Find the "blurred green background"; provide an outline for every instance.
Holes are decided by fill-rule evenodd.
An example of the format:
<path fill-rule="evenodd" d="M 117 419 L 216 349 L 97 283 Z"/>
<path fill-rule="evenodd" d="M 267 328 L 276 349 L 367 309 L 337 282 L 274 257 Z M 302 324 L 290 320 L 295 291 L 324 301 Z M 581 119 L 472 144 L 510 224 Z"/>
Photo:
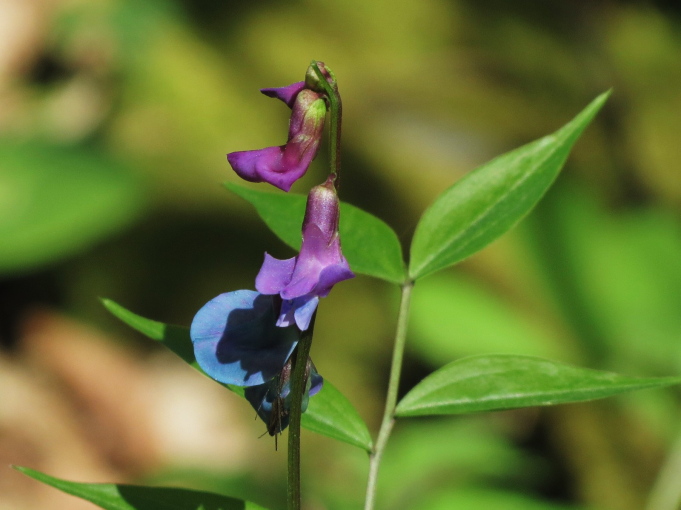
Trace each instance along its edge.
<path fill-rule="evenodd" d="M 109 297 L 143 316 L 188 326 L 197 308 L 219 293 L 252 286 L 265 250 L 279 258 L 293 255 L 261 222 L 251 207 L 220 185 L 235 180 L 224 153 L 285 143 L 288 109 L 257 91 L 300 81 L 311 58 L 325 61 L 336 73 L 344 104 L 342 198 L 384 219 L 396 230 L 406 251 L 419 215 L 438 194 L 469 171 L 497 155 L 558 129 L 600 92 L 614 87 L 613 96 L 577 145 L 562 175 L 534 213 L 504 238 L 457 267 L 426 279 L 416 285 L 402 392 L 436 368 L 462 355 L 496 352 L 536 355 L 632 375 L 678 375 L 681 371 L 681 59 L 681 8 L 673 1 L 602 1 L 349 0 L 273 2 L 163 0 L 6 0 L 0 3 L 0 446 L 0 465 L 24 464 L 60 477 L 91 481 L 161 483 L 215 490 L 281 509 L 285 492 L 285 451 L 276 451 L 248 406 L 108 316 L 96 298 Z M 398 423 L 380 475 L 379 509 L 643 509 L 661 469 L 675 479 L 673 445 L 680 432 L 679 391 L 669 388 L 594 403 L 457 418 L 412 420 Z M 361 276 L 338 287 L 321 305 L 312 355 L 319 370 L 353 402 L 375 432 L 382 412 L 398 293 L 391 285 Z M 304 436 L 304 494 L 311 509 L 361 508 L 367 470 L 364 452 L 310 433 Z M 0 476 L 0 509 L 77 508 L 78 503 L 3 467 Z M 293 190 L 302 193 L 326 177 L 324 152 Z"/>

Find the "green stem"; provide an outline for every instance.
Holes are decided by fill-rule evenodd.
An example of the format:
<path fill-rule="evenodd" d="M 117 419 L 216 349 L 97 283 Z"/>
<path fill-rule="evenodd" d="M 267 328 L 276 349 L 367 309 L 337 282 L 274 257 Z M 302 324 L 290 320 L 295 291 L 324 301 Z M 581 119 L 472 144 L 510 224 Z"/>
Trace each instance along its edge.
<path fill-rule="evenodd" d="M 293 355 L 291 382 L 291 398 L 289 416 L 288 449 L 288 475 L 287 510 L 300 510 L 301 506 L 300 471 L 300 434 L 303 396 L 306 386 L 306 367 L 312 341 L 316 311 L 311 320 L 309 327 L 303 334 Z"/>
<path fill-rule="evenodd" d="M 414 283 L 413 281 L 407 281 L 402 286 L 402 292 L 394 345 L 385 410 L 375 447 L 370 457 L 370 464 L 365 504 L 365 510 L 374 510 L 378 472 L 381 460 L 395 421 L 394 413 L 396 408 L 398 391 L 406 339 L 411 293 Z"/>
<path fill-rule="evenodd" d="M 647 503 L 646 510 L 677 510 L 681 509 L 681 485 L 679 481 L 681 478 L 681 433 L 676 439 L 674 444 L 665 463 L 662 468 L 652 489 Z"/>
<path fill-rule="evenodd" d="M 341 148 L 342 101 L 338 89 L 334 74 L 328 67 L 326 69 L 332 78 L 332 83 L 329 83 L 324 75 L 321 71 L 316 61 L 312 61 L 311 66 L 317 75 L 321 86 L 328 100 L 330 115 L 329 125 L 330 131 L 330 163 L 331 171 L 334 175 L 334 184 L 337 190 L 340 186 Z"/>

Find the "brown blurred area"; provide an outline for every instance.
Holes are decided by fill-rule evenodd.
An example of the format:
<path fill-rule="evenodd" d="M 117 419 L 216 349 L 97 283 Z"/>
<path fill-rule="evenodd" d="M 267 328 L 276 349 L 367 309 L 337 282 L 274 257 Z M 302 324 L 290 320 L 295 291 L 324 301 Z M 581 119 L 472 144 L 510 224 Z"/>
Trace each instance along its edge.
<path fill-rule="evenodd" d="M 68 479 L 92 482 L 130 482 L 169 463 L 198 463 L 223 469 L 243 467 L 244 443 L 233 438 L 243 426 L 232 414 L 232 404 L 215 385 L 195 377 L 191 370 L 177 362 L 147 359 L 143 362 L 133 349 L 122 347 L 92 328 L 48 309 L 35 309 L 22 320 L 18 350 L 0 357 L 0 386 L 2 390 L 2 410 L 0 414 L 0 464 L 27 466 Z M 7 468 L 0 479 L 1 508 L 93 508 L 91 504 L 73 499 Z"/>

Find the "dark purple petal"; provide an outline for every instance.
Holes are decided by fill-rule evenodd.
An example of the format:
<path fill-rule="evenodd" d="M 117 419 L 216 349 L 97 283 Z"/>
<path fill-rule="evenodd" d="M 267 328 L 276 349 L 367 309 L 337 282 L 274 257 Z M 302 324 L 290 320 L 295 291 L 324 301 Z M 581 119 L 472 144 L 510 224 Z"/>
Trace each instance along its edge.
<path fill-rule="evenodd" d="M 290 282 L 296 262 L 296 257 L 284 260 L 280 260 L 270 256 L 268 253 L 265 253 L 265 260 L 256 278 L 255 283 L 256 289 L 263 294 L 277 294 Z"/>
<path fill-rule="evenodd" d="M 297 82 L 288 86 L 277 88 L 264 88 L 260 90 L 266 96 L 279 99 L 285 103 L 291 108 L 292 108 L 298 93 L 305 88 L 305 81 Z"/>
<path fill-rule="evenodd" d="M 267 182 L 285 191 L 289 191 L 293 183 L 304 175 L 317 153 L 323 128 L 326 111 L 326 105 L 320 95 L 305 88 L 297 94 L 293 106 L 287 143 L 282 146 L 269 147 L 257 150 L 228 153 L 227 158 L 234 171 L 245 180 L 252 182 Z"/>
<path fill-rule="evenodd" d="M 311 293 L 320 297 L 326 297 L 335 283 L 355 277 L 341 251 L 338 237 L 335 233 L 331 241 L 313 224 L 308 224 L 303 237 L 303 245 L 300 253 L 296 258 L 296 265 L 289 283 L 280 293 L 282 299 L 293 299 Z"/>
<path fill-rule="evenodd" d="M 343 257 L 340 263 L 325 267 L 321 272 L 319 276 L 318 283 L 313 292 L 320 297 L 326 297 L 334 285 L 342 281 L 353 278 L 355 275 L 350 269 L 346 260 Z"/>
<path fill-rule="evenodd" d="M 303 225 L 303 241 L 299 255 L 292 259 L 281 261 L 266 254 L 264 263 L 256 279 L 256 288 L 261 292 L 267 294 L 279 294 L 283 300 L 277 326 L 286 327 L 296 324 L 303 331 L 307 329 L 318 303 L 319 298 L 327 296 L 335 283 L 355 277 L 342 253 L 338 231 L 340 205 L 331 176 L 324 184 L 313 188 L 309 193 Z"/>

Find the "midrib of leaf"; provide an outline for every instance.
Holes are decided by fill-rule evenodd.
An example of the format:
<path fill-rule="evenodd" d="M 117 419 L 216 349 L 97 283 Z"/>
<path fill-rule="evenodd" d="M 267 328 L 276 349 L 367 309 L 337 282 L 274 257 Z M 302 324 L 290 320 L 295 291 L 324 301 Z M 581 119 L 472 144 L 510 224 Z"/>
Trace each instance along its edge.
<path fill-rule="evenodd" d="M 556 398 L 569 393 L 581 395 L 586 395 L 610 388 L 604 380 L 602 385 L 596 386 L 590 386 L 589 388 L 553 390 L 548 393 L 544 393 L 537 391 L 530 393 L 523 393 L 520 397 L 517 394 L 509 396 L 491 396 L 472 399 L 467 397 L 449 401 L 445 404 L 439 403 L 426 403 L 415 406 L 410 406 L 407 412 L 416 410 L 425 409 L 470 403 L 474 402 L 479 403 L 483 403 L 514 399 L 524 399 L 542 396 Z M 623 392 L 632 387 L 643 389 L 650 387 L 669 385 L 673 384 L 679 380 L 671 377 L 668 381 L 654 381 L 648 380 L 644 382 L 629 381 L 618 385 L 617 389 Z M 502 373 L 511 373 L 507 371 L 501 370 L 458 379 L 450 384 L 438 386 L 436 390 L 431 391 L 423 395 L 431 394 L 444 389 L 451 385 L 474 379 Z"/>
<path fill-rule="evenodd" d="M 431 253 L 431 255 L 425 258 L 423 263 L 420 265 L 419 270 L 429 266 L 433 260 L 436 260 L 441 254 L 449 249 L 449 247 L 457 243 L 465 234 L 474 229 L 489 216 L 494 207 L 487 208 L 472 221 L 466 229 L 460 231 L 460 234 L 450 238 L 449 242 L 445 243 L 440 250 Z M 535 173 L 533 172 L 526 172 L 523 178 L 517 180 L 515 184 L 502 194 L 500 200 L 497 200 L 493 205 L 503 202 L 514 191 Z M 538 147 L 550 143 L 554 137 L 559 142 L 559 137 L 555 134 L 551 134 L 535 142 Z M 546 157 L 540 160 L 537 166 L 543 165 L 548 160 L 555 155 L 557 149 L 548 153 Z M 462 243 L 463 248 L 469 245 L 480 236 L 472 236 L 466 243 Z M 493 226 L 499 223 L 499 220 L 489 223 Z M 522 157 L 529 157 L 528 153 Z M 493 161 L 488 164 L 495 163 Z M 418 275 L 419 271 L 415 271 Z"/>

